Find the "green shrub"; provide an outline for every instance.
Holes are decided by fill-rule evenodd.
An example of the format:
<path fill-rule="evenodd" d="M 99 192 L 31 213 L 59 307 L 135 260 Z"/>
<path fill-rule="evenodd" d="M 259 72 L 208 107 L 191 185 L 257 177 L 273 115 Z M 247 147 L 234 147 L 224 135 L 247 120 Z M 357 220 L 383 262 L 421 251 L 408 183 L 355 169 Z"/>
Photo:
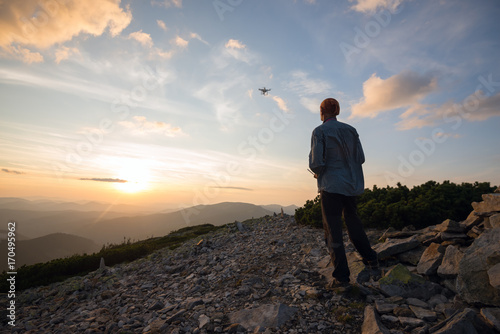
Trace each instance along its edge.
<path fill-rule="evenodd" d="M 447 219 L 459 221 L 464 220 L 472 210 L 471 202 L 483 200 L 480 195 L 493 192 L 496 187 L 492 187 L 489 182 L 477 183 L 464 183 L 460 185 L 445 181 L 441 184 L 434 181 L 429 181 L 421 185 L 416 186 L 411 189 L 398 183 L 396 187 L 379 188 L 375 186 L 371 189 L 365 189 L 364 193 L 358 197 L 358 213 L 365 227 L 384 229 L 390 227 L 398 229 L 411 225 L 418 229 L 437 224 Z M 298 223 L 318 227 L 322 226 L 320 199 L 318 195 L 313 201 L 308 200 L 304 206 L 296 210 L 295 218 Z"/>

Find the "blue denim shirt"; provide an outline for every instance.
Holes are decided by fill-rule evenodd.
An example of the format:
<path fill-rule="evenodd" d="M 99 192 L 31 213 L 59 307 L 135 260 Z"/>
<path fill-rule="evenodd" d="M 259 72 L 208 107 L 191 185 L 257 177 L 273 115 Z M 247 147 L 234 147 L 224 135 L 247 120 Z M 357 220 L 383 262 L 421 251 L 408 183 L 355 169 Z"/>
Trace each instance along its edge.
<path fill-rule="evenodd" d="M 324 191 L 349 196 L 357 196 L 364 192 L 364 179 L 362 165 L 365 160 L 363 149 L 357 132 L 355 128 L 347 124 L 338 121 L 334 119 L 329 119 L 313 130 L 311 141 L 311 151 L 309 155 L 309 166 L 312 171 L 318 175 L 317 181 L 318 187 L 318 192 Z"/>

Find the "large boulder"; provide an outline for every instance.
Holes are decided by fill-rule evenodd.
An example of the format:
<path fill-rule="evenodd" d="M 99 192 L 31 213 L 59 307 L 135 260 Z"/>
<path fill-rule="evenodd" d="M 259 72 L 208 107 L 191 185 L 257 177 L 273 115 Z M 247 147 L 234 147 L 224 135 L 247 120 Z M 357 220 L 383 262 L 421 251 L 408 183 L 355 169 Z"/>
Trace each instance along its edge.
<path fill-rule="evenodd" d="M 496 306 L 500 306 L 500 290 L 494 287 L 490 283 L 489 270 L 500 262 L 500 228 L 486 229 L 472 244 L 469 248 L 467 248 L 459 265 L 457 280 L 457 291 L 466 302 L 473 303 Z"/>
<path fill-rule="evenodd" d="M 499 211 L 500 213 L 500 193 L 495 193 L 493 194 L 483 194 L 482 197 L 483 201 L 479 202 L 475 202 L 471 203 L 472 206 L 476 212 L 492 212 Z"/>
<path fill-rule="evenodd" d="M 442 223 L 436 226 L 435 229 L 436 230 L 440 232 L 456 233 L 460 233 L 464 232 L 465 228 L 464 226 L 457 222 L 450 219 L 447 219 Z"/>
<path fill-rule="evenodd" d="M 425 275 L 433 275 L 437 273 L 437 268 L 441 265 L 444 254 L 445 248 L 439 244 L 433 242 L 423 253 L 419 262 L 417 266 L 417 273 Z"/>
<path fill-rule="evenodd" d="M 437 271 L 438 275 L 443 278 L 453 278 L 457 276 L 458 272 L 459 264 L 464 255 L 459 249 L 459 248 L 453 245 L 449 245 L 446 249 L 442 262 Z"/>
<path fill-rule="evenodd" d="M 441 293 L 443 288 L 438 284 L 428 281 L 421 276 L 411 273 L 405 265 L 398 264 L 387 272 L 384 277 L 378 281 L 380 290 L 385 294 L 391 296 L 400 296 L 406 298 L 412 297 L 413 298 L 417 298 L 425 301 L 430 299 L 434 295 Z"/>

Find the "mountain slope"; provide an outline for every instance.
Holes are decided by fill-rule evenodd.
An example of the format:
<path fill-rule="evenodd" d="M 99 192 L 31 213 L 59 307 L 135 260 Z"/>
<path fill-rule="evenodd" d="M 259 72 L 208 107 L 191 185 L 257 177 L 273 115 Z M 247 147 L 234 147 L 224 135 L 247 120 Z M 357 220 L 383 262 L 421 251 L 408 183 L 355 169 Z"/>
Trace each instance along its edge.
<path fill-rule="evenodd" d="M 121 242 L 125 239 L 141 240 L 153 236 L 162 236 L 180 228 L 208 223 L 218 226 L 254 217 L 260 217 L 274 213 L 256 205 L 246 203 L 230 202 L 225 202 L 211 205 L 201 205 L 169 213 L 162 213 L 138 216 L 124 217 L 99 221 L 98 223 L 86 225 L 73 233 L 92 239 L 99 243 L 117 243 Z"/>
<path fill-rule="evenodd" d="M 37 238 L 28 240 L 20 240 L 16 239 L 15 257 L 16 263 L 16 269 L 25 264 L 26 265 L 49 261 L 54 259 L 67 257 L 75 254 L 92 253 L 99 250 L 100 246 L 95 243 L 91 240 L 78 236 L 62 233 L 56 233 Z M 0 240 L 0 248 L 3 254 L 7 254 L 7 244 L 6 240 Z M 7 261 L 3 261 L 0 265 L 0 271 L 7 270 Z"/>
<path fill-rule="evenodd" d="M 94 211 L 76 211 L 72 210 L 62 211 L 45 211 L 14 209 L 0 209 L 0 221 L 14 221 L 17 223 L 16 232 L 21 233 L 29 238 L 37 238 L 49 234 L 62 232 L 76 235 L 75 230 L 89 224 L 102 219 L 111 219 L 128 215 L 126 213 Z"/>

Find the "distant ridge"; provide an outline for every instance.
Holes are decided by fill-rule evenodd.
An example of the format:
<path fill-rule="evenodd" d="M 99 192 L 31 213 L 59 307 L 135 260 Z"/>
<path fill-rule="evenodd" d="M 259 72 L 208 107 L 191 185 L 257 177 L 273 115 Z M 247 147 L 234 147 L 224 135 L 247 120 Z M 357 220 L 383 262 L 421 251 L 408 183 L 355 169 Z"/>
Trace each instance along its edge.
<path fill-rule="evenodd" d="M 55 233 L 41 237 L 28 240 L 24 240 L 16 239 L 16 267 L 18 268 L 23 265 L 28 265 L 42 262 L 46 262 L 58 258 L 62 258 L 77 254 L 81 254 L 85 253 L 90 254 L 98 251 L 101 247 L 89 239 L 78 236 L 62 233 Z M 7 244 L 5 239 L 0 240 L 0 248 L 3 254 L 7 254 Z M 0 265 L 0 271 L 7 270 L 7 261 L 3 261 Z"/>
<path fill-rule="evenodd" d="M 274 214 L 274 212 L 253 204 L 234 202 L 225 202 L 221 203 L 208 205 L 200 205 L 168 213 L 163 213 L 126 217 L 115 218 L 101 221 L 95 224 L 85 226 L 74 233 L 101 242 L 109 242 L 116 243 L 128 238 L 135 240 L 139 240 L 154 236 L 163 236 L 174 230 L 189 226 L 193 226 L 203 224 L 211 224 L 217 226 L 222 225 L 255 217 L 260 217 Z"/>
<path fill-rule="evenodd" d="M 109 210 L 129 213 L 132 212 L 148 212 L 141 207 L 130 205 L 120 204 L 112 205 L 109 203 L 94 201 L 87 201 L 71 202 L 48 199 L 42 199 L 30 200 L 22 198 L 10 197 L 0 197 L 0 208 L 15 210 L 40 211 L 63 211 L 67 210 L 86 211 L 102 211 Z"/>
<path fill-rule="evenodd" d="M 115 211 L 121 206 L 110 206 L 110 204 L 94 202 L 77 203 L 38 199 L 33 201 L 20 198 L 8 197 L 0 198 L 0 220 L 5 221 L 15 220 L 18 224 L 15 231 L 30 239 L 39 237 L 54 233 L 64 233 L 88 238 L 100 245 L 111 243 L 121 243 L 125 239 L 140 240 L 153 236 L 162 236 L 180 228 L 208 223 L 216 226 L 257 217 L 281 213 L 282 206 L 278 204 L 267 205 L 263 206 L 239 202 L 224 202 L 215 204 L 201 205 L 188 208 L 153 213 L 135 212 L 128 211 L 134 206 L 124 206 L 125 211 Z M 283 206 L 284 213 L 293 215 L 297 206 Z"/>

